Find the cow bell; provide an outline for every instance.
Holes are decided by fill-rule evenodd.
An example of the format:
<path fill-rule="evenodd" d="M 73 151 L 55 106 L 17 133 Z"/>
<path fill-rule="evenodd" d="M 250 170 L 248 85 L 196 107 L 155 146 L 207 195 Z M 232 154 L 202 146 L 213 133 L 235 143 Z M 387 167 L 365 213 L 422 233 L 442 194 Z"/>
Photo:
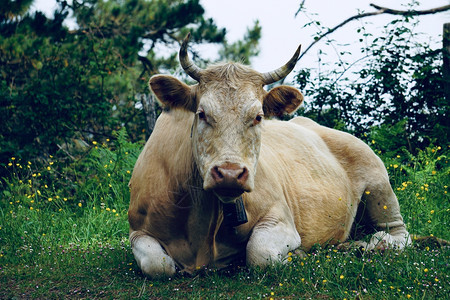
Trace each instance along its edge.
<path fill-rule="evenodd" d="M 248 221 L 247 215 L 245 210 L 244 203 L 242 197 L 240 197 L 233 203 L 222 203 L 223 207 L 223 223 L 225 226 L 234 227 L 247 223 Z"/>

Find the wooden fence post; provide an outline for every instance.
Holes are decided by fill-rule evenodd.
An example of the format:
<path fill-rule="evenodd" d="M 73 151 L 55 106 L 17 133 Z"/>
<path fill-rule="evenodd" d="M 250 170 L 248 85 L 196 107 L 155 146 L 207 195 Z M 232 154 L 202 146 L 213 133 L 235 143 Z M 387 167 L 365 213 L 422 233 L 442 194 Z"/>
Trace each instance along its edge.
<path fill-rule="evenodd" d="M 445 23 L 443 27 L 443 68 L 444 90 L 444 95 L 448 102 L 449 100 L 450 102 L 450 23 Z"/>

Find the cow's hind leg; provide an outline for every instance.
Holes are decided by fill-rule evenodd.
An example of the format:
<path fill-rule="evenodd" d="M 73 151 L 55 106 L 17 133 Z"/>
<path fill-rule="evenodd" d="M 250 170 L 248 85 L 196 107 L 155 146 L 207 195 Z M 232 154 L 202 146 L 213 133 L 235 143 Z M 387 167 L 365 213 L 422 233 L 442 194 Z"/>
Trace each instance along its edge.
<path fill-rule="evenodd" d="M 151 277 L 161 277 L 173 275 L 176 271 L 174 260 L 169 256 L 156 239 L 140 231 L 134 231 L 130 233 L 129 238 L 133 253 L 138 265 L 143 272 L 145 274 Z"/>
<path fill-rule="evenodd" d="M 406 229 L 403 219 L 400 213 L 400 209 L 398 201 L 388 181 L 384 180 L 385 181 L 378 184 L 369 184 L 363 195 L 361 205 L 365 205 L 365 209 L 364 218 L 368 218 L 368 220 L 364 220 L 366 224 L 373 224 L 377 232 L 372 237 L 368 243 L 358 242 L 356 244 L 363 245 L 367 250 L 378 249 L 388 249 L 386 248 L 402 249 L 412 244 L 411 239 L 409 234 Z"/>

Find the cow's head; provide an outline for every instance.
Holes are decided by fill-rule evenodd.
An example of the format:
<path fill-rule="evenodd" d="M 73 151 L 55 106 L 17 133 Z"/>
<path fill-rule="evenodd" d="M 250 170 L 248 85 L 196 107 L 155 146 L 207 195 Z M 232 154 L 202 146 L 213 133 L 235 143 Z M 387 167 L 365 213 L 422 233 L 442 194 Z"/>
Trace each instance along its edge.
<path fill-rule="evenodd" d="M 294 67 L 300 52 L 300 46 L 288 63 L 280 68 L 268 73 L 260 73 L 240 64 L 230 63 L 212 66 L 206 69 L 201 69 L 192 62 L 187 54 L 188 35 L 181 46 L 180 53 L 180 63 L 189 76 L 199 83 L 190 87 L 171 76 L 161 75 L 153 76 L 149 83 L 152 90 L 160 101 L 166 106 L 173 108 L 184 109 L 195 113 L 191 136 L 193 153 L 196 165 L 203 179 L 203 190 L 213 190 L 223 202 L 231 201 L 238 197 L 244 192 L 250 192 L 254 186 L 254 180 L 261 143 L 261 131 L 265 117 L 294 113 L 303 100 L 303 96 L 297 89 L 287 86 L 280 86 L 266 92 L 263 87 L 282 79 L 290 73 Z"/>

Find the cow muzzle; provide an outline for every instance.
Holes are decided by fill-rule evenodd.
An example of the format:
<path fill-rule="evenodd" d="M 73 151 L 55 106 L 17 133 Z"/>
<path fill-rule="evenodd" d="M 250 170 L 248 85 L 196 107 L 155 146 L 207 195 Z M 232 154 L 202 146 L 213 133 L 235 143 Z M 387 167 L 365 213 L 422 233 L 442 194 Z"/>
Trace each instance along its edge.
<path fill-rule="evenodd" d="M 248 184 L 249 175 L 249 171 L 246 167 L 242 167 L 236 164 L 230 163 L 225 163 L 219 166 L 214 166 L 210 171 L 210 185 L 207 189 L 213 190 L 219 197 L 234 198 L 239 197 L 242 193 L 252 191 Z"/>

